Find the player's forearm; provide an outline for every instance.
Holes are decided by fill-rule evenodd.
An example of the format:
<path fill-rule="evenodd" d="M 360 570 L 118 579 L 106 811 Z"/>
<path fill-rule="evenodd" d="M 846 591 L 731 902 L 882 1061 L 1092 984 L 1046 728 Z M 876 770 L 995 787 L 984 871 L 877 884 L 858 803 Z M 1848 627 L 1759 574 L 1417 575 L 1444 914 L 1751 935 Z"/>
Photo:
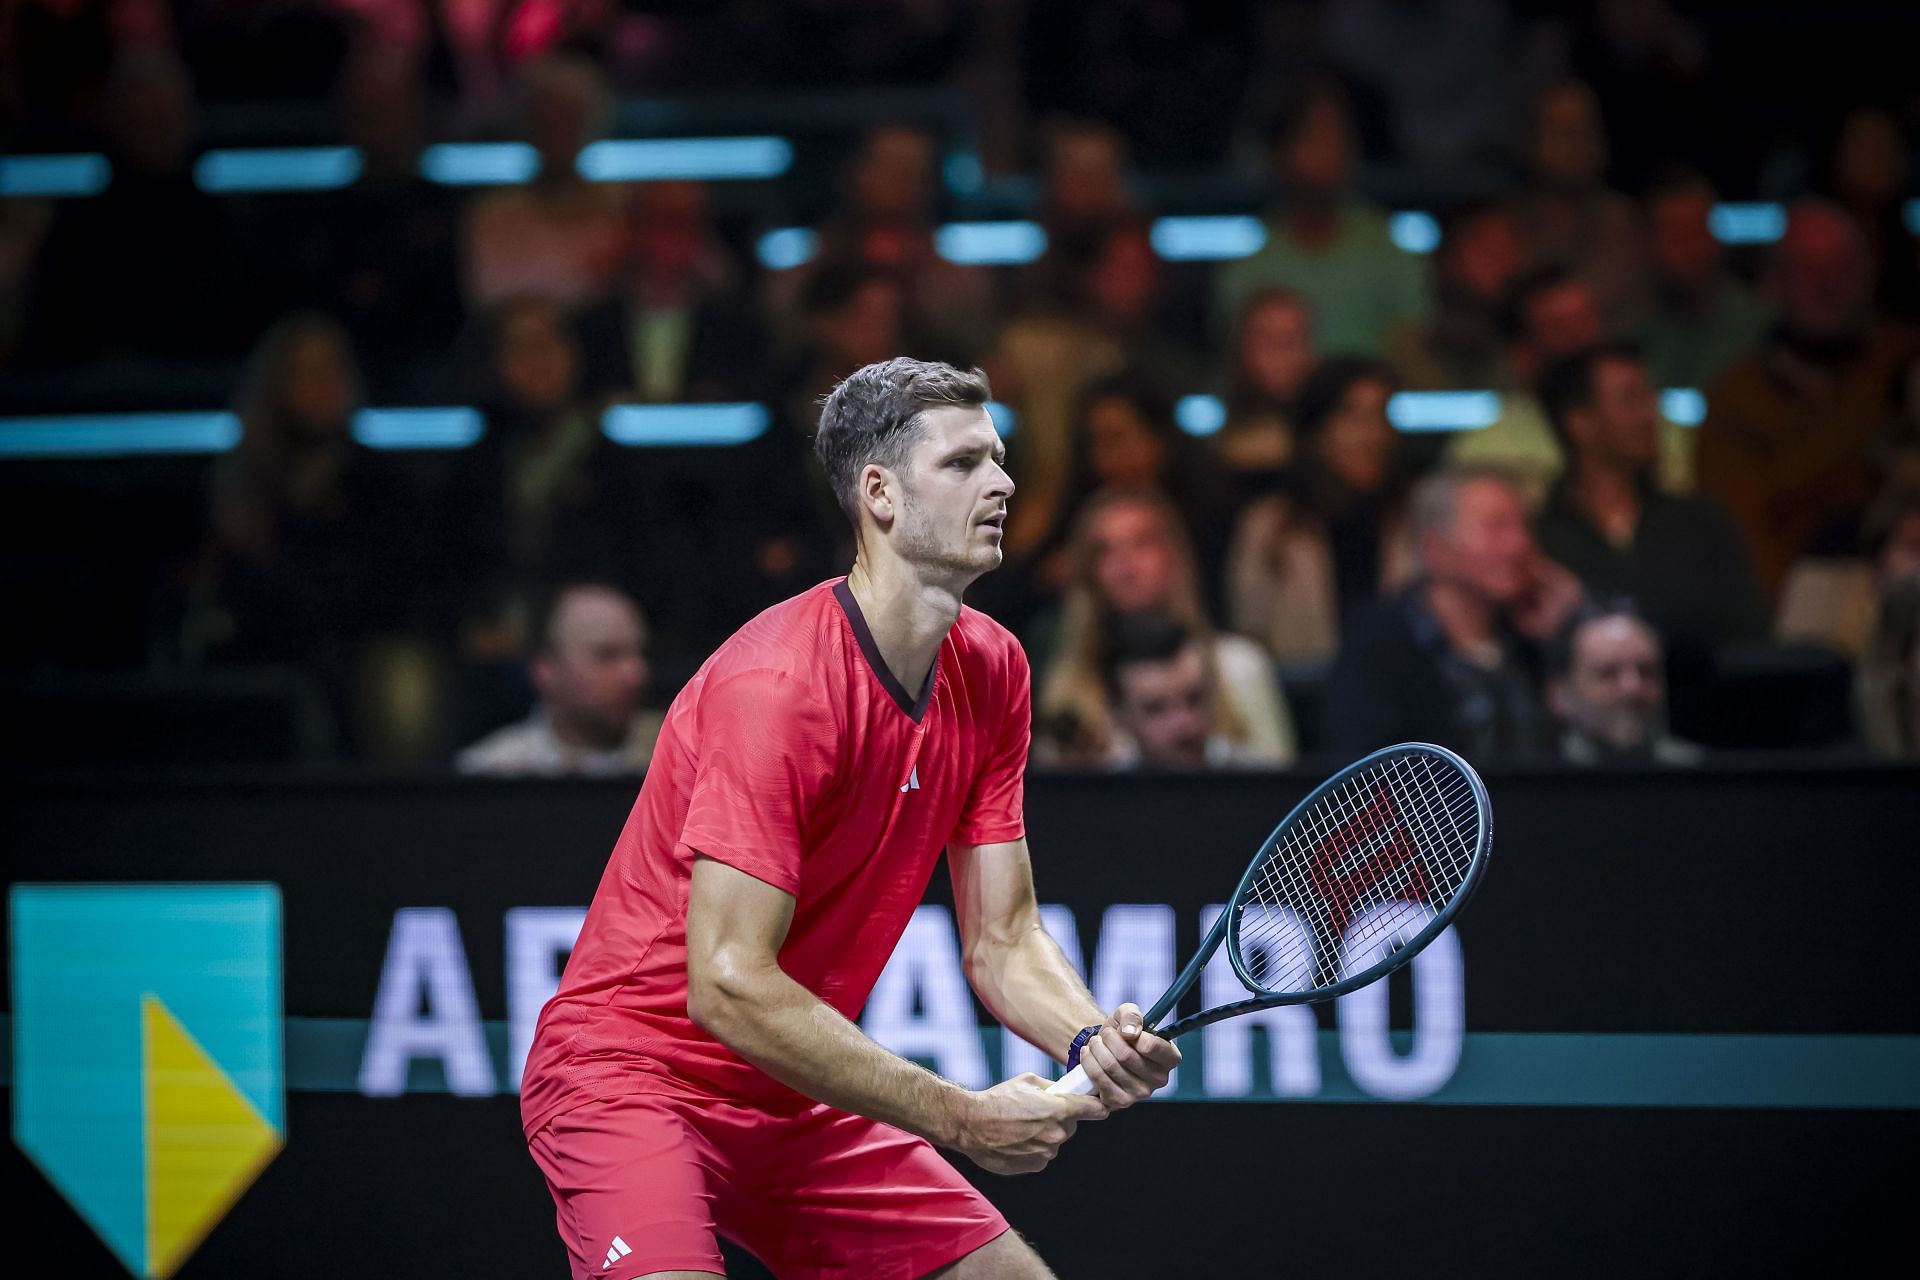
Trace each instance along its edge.
<path fill-rule="evenodd" d="M 785 974 L 776 964 L 727 964 L 723 960 L 690 982 L 689 1013 L 704 1029 L 771 1077 L 815 1100 L 887 1123 L 940 1145 L 953 1146 L 969 1093 L 960 1086 L 891 1053 L 866 1036 L 860 1028 Z"/>
<path fill-rule="evenodd" d="M 1084 1027 L 1106 1021 L 1106 1017 L 1065 955 L 1037 920 L 1002 939 L 984 939 L 969 950 L 968 975 L 973 988 L 996 1018 L 1023 1038 L 1062 1062 L 1075 1035 Z"/>

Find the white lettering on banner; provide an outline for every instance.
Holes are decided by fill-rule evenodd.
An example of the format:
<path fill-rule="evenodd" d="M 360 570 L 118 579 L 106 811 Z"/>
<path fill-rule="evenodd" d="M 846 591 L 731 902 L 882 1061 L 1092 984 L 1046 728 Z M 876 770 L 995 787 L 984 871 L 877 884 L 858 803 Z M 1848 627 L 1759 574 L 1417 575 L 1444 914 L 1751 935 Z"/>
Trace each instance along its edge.
<path fill-rule="evenodd" d="M 506 994 L 509 1026 L 508 1089 L 518 1092 L 524 1065 L 542 1008 L 558 990 L 565 956 L 572 950 L 585 919 L 586 909 L 574 907 L 519 907 L 508 910 L 505 917 Z"/>
<path fill-rule="evenodd" d="M 1063 1070 L 1045 1051 L 1028 1043 L 1010 1029 L 1002 1027 L 1000 1032 L 1002 1053 L 1001 1077 L 1006 1078 L 1028 1072 L 1050 1079 L 1057 1078 Z M 1059 946 L 1068 962 L 1084 977 L 1086 969 L 1074 915 L 1068 907 L 1056 904 L 1044 904 L 1039 907 L 1043 927 Z"/>
<path fill-rule="evenodd" d="M 939 1074 L 975 1090 L 990 1084 L 990 1073 L 961 960 L 951 912 L 941 905 L 918 906 L 869 996 L 863 1019 L 864 1029 L 874 1040 L 901 1056 L 930 1060 Z"/>
<path fill-rule="evenodd" d="M 414 1059 L 439 1059 L 452 1094 L 490 1096 L 497 1088 L 459 927 L 450 908 L 415 907 L 396 911 L 359 1074 L 360 1091 L 371 1097 L 402 1094 Z M 972 1088 L 991 1084 L 994 1070 L 968 985 L 952 913 L 941 905 L 918 907 L 872 992 L 862 1021 L 869 1036 L 896 1053 L 930 1062 L 942 1074 Z M 1414 997 L 1411 1043 L 1400 1053 L 1388 1028 L 1388 983 L 1380 982 L 1341 998 L 1335 1007 L 1340 1057 L 1354 1084 L 1365 1094 L 1392 1101 L 1424 1098 L 1444 1087 L 1457 1069 L 1464 1049 L 1464 962 L 1457 934 L 1448 928 L 1409 967 Z M 1165 904 L 1118 904 L 1103 913 L 1091 967 L 1083 956 L 1074 913 L 1061 904 L 1041 906 L 1042 923 L 1077 972 L 1091 975 L 1090 987 L 1102 1008 L 1131 1000 L 1144 1008 L 1171 984 L 1176 965 L 1175 911 Z M 1271 1093 L 1282 1098 L 1315 1098 L 1324 1087 L 1316 1017 L 1307 1006 L 1289 1006 L 1219 1022 L 1201 1032 L 1200 1097 L 1250 1097 L 1261 1092 L 1254 1077 L 1254 1032 L 1266 1032 Z M 516 1089 L 540 1012 L 557 989 L 563 965 L 587 913 L 578 907 L 518 907 L 505 913 L 508 1087 Z M 1428 907 L 1398 902 L 1373 909 L 1352 921 L 1340 972 L 1357 972 L 1378 960 L 1393 940 L 1411 937 L 1433 918 Z M 1027 1071 L 1051 1078 L 1060 1072 L 1048 1054 L 1003 1027 L 985 1032 L 998 1037 L 1001 1079 Z M 1210 960 L 1188 1009 L 1235 1002 L 1247 996 L 1223 952 Z M 1304 945 L 1304 932 L 1282 921 L 1268 930 L 1270 963 L 1288 963 L 1275 949 Z M 1216 904 L 1200 913 L 1203 935 L 1222 909 Z M 1383 936 L 1358 942 L 1377 927 Z"/>
<path fill-rule="evenodd" d="M 495 1093 L 495 1081 L 456 916 L 448 907 L 398 909 L 384 961 L 369 1035 L 359 1075 L 359 1088 L 365 1096 L 397 1096 L 405 1091 L 409 1064 L 416 1058 L 440 1058 L 450 1093 L 463 1096 L 487 1096 Z"/>
<path fill-rule="evenodd" d="M 1244 1097 L 1253 1093 L 1253 1033 L 1257 1028 L 1266 1030 L 1272 1092 L 1280 1097 L 1312 1097 L 1321 1087 L 1316 1020 L 1310 1006 L 1292 1005 L 1245 1014 L 1203 1028 L 1202 1081 L 1207 1096 Z M 1266 954 L 1267 972 L 1310 972 L 1314 964 L 1310 932 L 1294 911 L 1252 903 L 1242 909 L 1241 938 L 1271 938 L 1256 949 Z M 1249 998 L 1250 994 L 1233 970 L 1225 945 L 1211 959 L 1201 977 L 1200 1008 L 1212 1008 Z M 1223 907 L 1214 904 L 1202 910 L 1201 931 L 1203 936 L 1213 925 Z"/>
<path fill-rule="evenodd" d="M 1414 984 L 1413 1036 L 1409 1054 L 1397 1055 L 1390 1040 L 1388 1022 L 1389 996 L 1387 980 L 1375 982 L 1339 998 L 1337 1006 L 1340 1045 L 1346 1068 L 1359 1088 L 1377 1097 L 1400 1101 L 1428 1096 L 1443 1087 L 1457 1069 L 1464 1046 L 1464 961 L 1456 933 L 1450 926 L 1413 960 L 1410 969 Z M 1341 974 L 1357 973 L 1377 962 L 1394 945 L 1414 936 L 1434 917 L 1431 908 L 1401 901 L 1379 904 L 1351 921 L 1341 959 Z"/>

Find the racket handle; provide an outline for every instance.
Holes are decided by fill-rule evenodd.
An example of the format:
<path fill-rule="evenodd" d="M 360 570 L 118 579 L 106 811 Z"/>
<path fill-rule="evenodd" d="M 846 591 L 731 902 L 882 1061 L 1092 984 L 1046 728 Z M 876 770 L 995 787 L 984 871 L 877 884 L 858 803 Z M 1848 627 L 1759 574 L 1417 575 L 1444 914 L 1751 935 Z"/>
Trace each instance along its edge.
<path fill-rule="evenodd" d="M 1077 1066 L 1049 1087 L 1047 1091 L 1051 1094 L 1065 1094 L 1090 1095 L 1096 1090 L 1083 1067 Z"/>

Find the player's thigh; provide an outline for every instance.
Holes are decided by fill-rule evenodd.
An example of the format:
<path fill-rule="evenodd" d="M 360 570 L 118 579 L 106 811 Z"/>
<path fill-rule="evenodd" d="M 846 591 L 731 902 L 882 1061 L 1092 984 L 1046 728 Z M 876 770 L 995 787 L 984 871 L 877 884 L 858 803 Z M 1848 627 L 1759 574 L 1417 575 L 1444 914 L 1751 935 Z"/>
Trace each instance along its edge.
<path fill-rule="evenodd" d="M 954 1262 L 929 1273 L 924 1280 L 1055 1280 L 1055 1276 L 1030 1245 L 1013 1230 L 1008 1230 L 991 1241 Z"/>
<path fill-rule="evenodd" d="M 558 1228 L 570 1255 L 575 1280 L 633 1280 L 659 1274 L 725 1274 L 714 1228 L 714 1201 L 726 1193 L 720 1166 L 709 1144 L 678 1105 L 653 1095 L 636 1095 L 586 1104 L 558 1115 L 530 1139 L 530 1149 L 555 1198 Z"/>
<path fill-rule="evenodd" d="M 783 1123 L 764 1145 L 751 1189 L 740 1201 L 754 1206 L 751 1213 L 721 1216 L 720 1228 L 762 1258 L 784 1280 L 916 1280 L 966 1257 L 1008 1231 L 1004 1217 L 928 1143 L 875 1121 L 822 1107 Z"/>

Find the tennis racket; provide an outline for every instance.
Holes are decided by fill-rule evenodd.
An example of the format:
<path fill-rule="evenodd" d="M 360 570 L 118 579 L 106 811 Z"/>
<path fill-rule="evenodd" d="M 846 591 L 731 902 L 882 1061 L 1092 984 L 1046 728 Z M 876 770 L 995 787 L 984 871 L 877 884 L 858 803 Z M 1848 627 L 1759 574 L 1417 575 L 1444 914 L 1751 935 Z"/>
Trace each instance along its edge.
<path fill-rule="evenodd" d="M 1147 1029 L 1169 1039 L 1234 1016 L 1282 1005 L 1327 1001 L 1377 981 L 1405 965 L 1449 925 L 1485 875 L 1494 825 L 1483 781 L 1463 758 L 1437 745 L 1408 743 L 1377 751 L 1335 774 L 1300 802 L 1265 840 L 1199 950 L 1143 1020 Z M 1250 997 L 1166 1022 L 1221 945 Z M 1049 1092 L 1087 1094 L 1095 1090 L 1083 1067 L 1075 1066 Z"/>

